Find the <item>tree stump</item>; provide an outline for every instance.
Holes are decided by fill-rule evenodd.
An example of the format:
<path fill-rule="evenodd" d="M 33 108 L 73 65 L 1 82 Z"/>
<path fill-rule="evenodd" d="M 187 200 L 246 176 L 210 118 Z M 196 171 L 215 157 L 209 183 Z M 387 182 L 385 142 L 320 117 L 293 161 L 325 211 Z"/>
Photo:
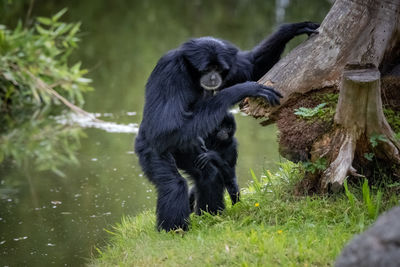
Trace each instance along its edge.
<path fill-rule="evenodd" d="M 375 66 L 369 65 L 347 64 L 342 76 L 339 99 L 334 119 L 335 125 L 333 132 L 327 134 L 314 144 L 311 154 L 313 162 L 319 158 L 326 158 L 330 164 L 326 170 L 322 173 L 320 182 L 321 182 L 320 188 L 324 191 L 330 188 L 334 191 L 340 190 L 347 175 L 360 176 L 352 166 L 354 156 L 357 149 L 359 155 L 363 155 L 368 152 L 373 151 L 373 156 L 391 163 L 400 164 L 400 154 L 399 156 L 400 145 L 396 139 L 393 132 L 387 122 L 382 109 L 381 91 L 380 82 L 380 72 Z"/>

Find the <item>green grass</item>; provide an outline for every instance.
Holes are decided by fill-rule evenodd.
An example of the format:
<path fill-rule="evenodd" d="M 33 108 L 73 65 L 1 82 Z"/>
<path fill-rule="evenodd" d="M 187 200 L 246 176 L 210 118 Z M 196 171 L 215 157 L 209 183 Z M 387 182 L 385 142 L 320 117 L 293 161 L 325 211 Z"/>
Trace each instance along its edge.
<path fill-rule="evenodd" d="M 301 178 L 303 173 L 296 164 L 284 163 L 276 174 L 272 175 L 268 170 L 260 180 L 253 176 L 253 182 L 242 193 L 242 201 L 234 206 L 228 208 L 221 215 L 213 216 L 206 214 L 202 216 L 191 215 L 191 229 L 187 232 L 156 232 L 154 210 L 146 211 L 135 217 L 127 217 L 109 233 L 111 238 L 109 246 L 98 249 L 98 253 L 90 264 L 94 266 L 260 266 L 330 266 L 346 243 L 352 236 L 365 230 L 373 221 L 367 208 L 378 204 L 380 212 L 398 203 L 399 197 L 385 189 L 380 197 L 373 189 L 367 192 L 364 185 L 348 186 L 347 192 L 331 196 L 293 196 L 293 185 Z M 368 193 L 369 201 L 367 206 L 363 193 Z"/>

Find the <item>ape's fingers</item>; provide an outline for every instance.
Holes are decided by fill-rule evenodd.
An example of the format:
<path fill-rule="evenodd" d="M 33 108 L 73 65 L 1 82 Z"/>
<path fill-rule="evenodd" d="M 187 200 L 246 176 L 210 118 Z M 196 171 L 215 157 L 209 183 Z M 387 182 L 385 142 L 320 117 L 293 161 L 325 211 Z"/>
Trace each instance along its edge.
<path fill-rule="evenodd" d="M 207 164 L 209 160 L 208 161 L 208 156 L 204 153 L 198 156 L 194 162 L 194 163 L 196 167 L 196 168 L 203 169 Z"/>
<path fill-rule="evenodd" d="M 320 24 L 318 23 L 312 22 L 308 22 L 308 28 L 312 29 L 316 29 L 320 27 Z"/>
<path fill-rule="evenodd" d="M 200 161 L 202 162 L 199 162 L 199 165 L 200 169 L 204 169 L 206 166 L 208 162 L 208 160 L 209 159 L 205 158 Z"/>
<path fill-rule="evenodd" d="M 270 94 L 268 93 L 272 93 L 276 95 L 281 98 L 284 96 L 278 91 L 271 87 L 266 86 L 262 85 L 262 89 L 265 91 L 262 93 Z"/>
<path fill-rule="evenodd" d="M 273 106 L 278 106 L 280 103 L 279 98 L 275 95 L 270 93 L 268 94 L 261 94 L 258 96 L 262 97 L 267 100 L 270 105 Z"/>
<path fill-rule="evenodd" d="M 301 34 L 305 34 L 309 35 L 314 33 L 317 34 L 319 33 L 319 31 L 314 29 L 308 28 L 310 27 L 307 27 L 300 29 L 295 33 L 299 35 Z"/>
<path fill-rule="evenodd" d="M 270 102 L 272 106 L 275 106 L 280 105 L 280 101 L 278 96 L 276 94 L 269 92 L 267 95 Z"/>
<path fill-rule="evenodd" d="M 267 89 L 265 89 L 269 92 L 267 93 L 272 93 L 281 98 L 283 98 L 283 95 L 278 91 L 272 88 L 267 87 Z"/>
<path fill-rule="evenodd" d="M 309 21 L 306 21 L 302 22 L 293 24 L 296 25 L 296 28 L 299 29 L 305 28 L 316 29 L 321 26 L 319 25 L 321 24 Z"/>

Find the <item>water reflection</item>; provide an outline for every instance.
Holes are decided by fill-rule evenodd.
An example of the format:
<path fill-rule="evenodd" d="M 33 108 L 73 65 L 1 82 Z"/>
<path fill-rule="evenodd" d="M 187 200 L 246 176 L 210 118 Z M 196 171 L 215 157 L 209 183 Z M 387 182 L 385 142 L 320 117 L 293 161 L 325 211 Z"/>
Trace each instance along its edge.
<path fill-rule="evenodd" d="M 120 124 L 116 123 L 97 119 L 103 117 L 108 117 L 112 119 L 114 115 L 110 113 L 103 113 L 105 114 L 97 113 L 93 114 L 89 113 L 88 116 L 72 113 L 67 113 L 69 114 L 61 115 L 56 117 L 56 121 L 61 124 L 66 125 L 73 125 L 73 126 L 77 125 L 83 128 L 95 128 L 103 130 L 110 133 L 131 133 L 138 134 L 138 123 Z M 127 112 L 126 115 L 131 116 L 136 115 L 136 112 Z"/>
<path fill-rule="evenodd" d="M 18 184 L 14 185 L 15 190 L 3 198 L 1 204 L 1 225 L 0 242 L 2 242 L 0 263 L 6 265 L 39 265 L 44 262 L 66 263 L 73 266 L 85 259 L 95 244 L 100 245 L 105 236 L 104 228 L 109 228 L 109 224 L 117 222 L 121 219 L 122 214 L 134 214 L 139 210 L 153 207 L 154 203 L 152 188 L 145 179 L 140 179 L 141 171 L 136 167 L 132 158 L 132 135 L 124 134 L 113 134 L 111 139 L 109 133 L 94 129 L 88 129 L 88 139 L 83 140 L 82 148 L 79 157 L 80 163 L 79 167 L 64 169 L 67 178 L 60 178 L 53 173 L 33 172 L 29 169 L 29 175 L 24 170 L 0 170 L 3 186 L 10 187 L 18 180 Z M 23 180 L 28 175 L 31 179 L 31 186 Z"/>
<path fill-rule="evenodd" d="M 81 45 L 74 57 L 82 61 L 84 66 L 89 69 L 95 92 L 88 94 L 85 110 L 102 115 L 102 120 L 135 127 L 141 120 L 146 79 L 162 54 L 191 37 L 210 35 L 230 40 L 243 49 L 250 49 L 275 27 L 276 21 L 322 20 L 330 6 L 327 1 L 313 0 L 293 0 L 289 2 L 272 0 L 213 1 L 209 0 L 183 1 L 65 1 L 42 1 L 35 6 L 33 14 L 45 16 L 54 13 L 65 6 L 69 6 L 68 21 L 82 21 L 83 28 Z M 82 146 L 78 153 L 79 166 L 67 166 L 61 169 L 67 175 L 64 179 L 51 172 L 35 172 L 30 162 L 19 170 L 9 163 L 0 165 L 0 266 L 41 266 L 49 264 L 72 266 L 82 265 L 95 251 L 94 246 L 102 246 L 108 237 L 104 229 L 110 229 L 112 224 L 118 223 L 123 215 L 133 215 L 144 209 L 155 207 L 154 189 L 144 178 L 133 152 L 134 133 L 111 133 L 97 129 L 87 128 L 85 132 L 87 137 L 81 139 Z M 279 160 L 276 141 L 276 127 L 261 128 L 256 120 L 237 114 L 239 149 L 238 175 L 240 185 L 245 186 L 249 177 L 249 167 L 259 175 L 265 168 L 273 168 L 273 163 Z M 276 17 L 277 8 L 284 8 L 283 18 Z M 291 47 L 302 41 L 305 36 L 291 42 Z"/>

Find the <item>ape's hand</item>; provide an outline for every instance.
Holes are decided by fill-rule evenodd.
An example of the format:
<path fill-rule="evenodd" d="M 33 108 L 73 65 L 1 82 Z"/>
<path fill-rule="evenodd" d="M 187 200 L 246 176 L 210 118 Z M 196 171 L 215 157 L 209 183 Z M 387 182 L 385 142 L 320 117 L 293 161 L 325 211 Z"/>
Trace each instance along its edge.
<path fill-rule="evenodd" d="M 300 22 L 302 23 L 297 23 L 292 25 L 296 28 L 296 30 L 294 34 L 295 36 L 303 34 L 307 34 L 309 36 L 314 33 L 314 34 L 318 34 L 319 33 L 317 29 L 318 27 L 319 29 L 320 24 L 312 22 Z"/>
<path fill-rule="evenodd" d="M 219 156 L 215 154 L 218 152 L 213 151 L 209 151 L 204 153 L 203 153 L 197 156 L 196 160 L 194 162 L 196 168 L 200 169 L 204 169 L 208 163 L 217 157 Z"/>
<path fill-rule="evenodd" d="M 265 99 L 271 106 L 278 106 L 280 103 L 280 98 L 282 98 L 283 97 L 281 93 L 270 87 L 261 84 L 256 82 L 246 82 L 246 86 L 253 87 L 254 93 L 250 96 L 255 97 L 261 97 Z"/>

